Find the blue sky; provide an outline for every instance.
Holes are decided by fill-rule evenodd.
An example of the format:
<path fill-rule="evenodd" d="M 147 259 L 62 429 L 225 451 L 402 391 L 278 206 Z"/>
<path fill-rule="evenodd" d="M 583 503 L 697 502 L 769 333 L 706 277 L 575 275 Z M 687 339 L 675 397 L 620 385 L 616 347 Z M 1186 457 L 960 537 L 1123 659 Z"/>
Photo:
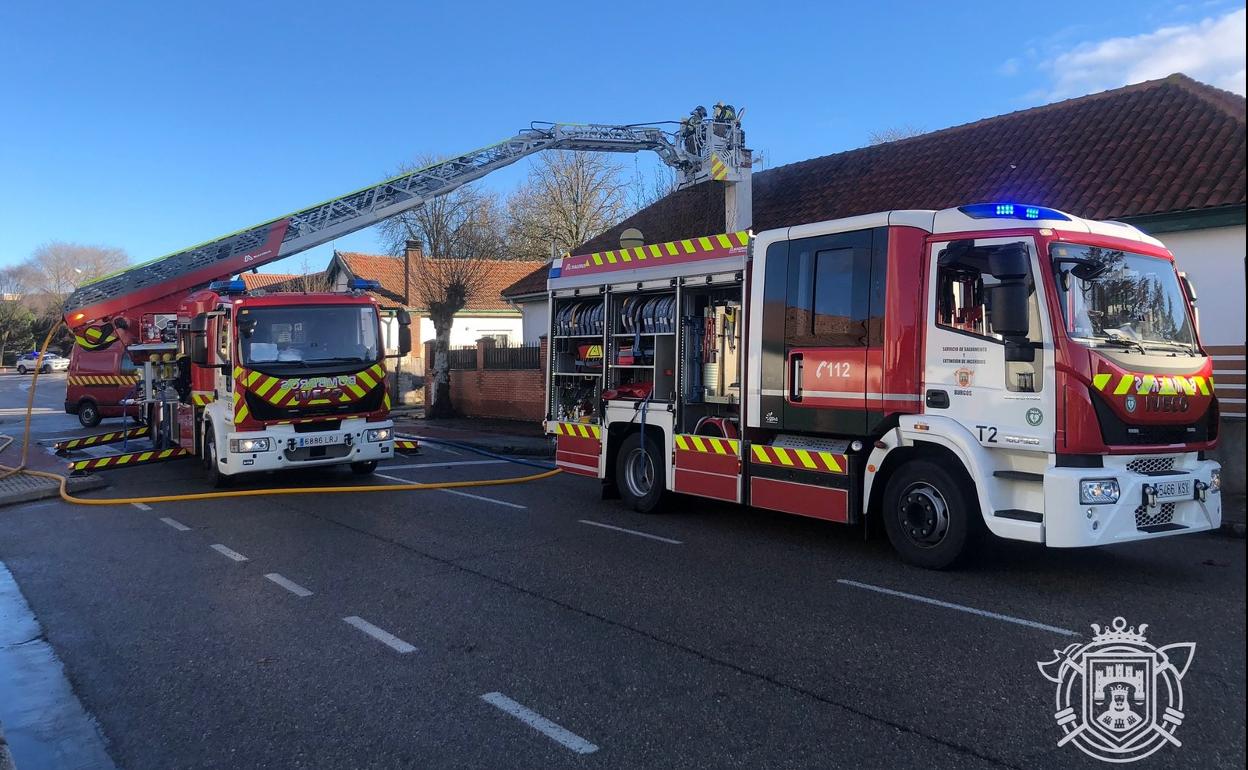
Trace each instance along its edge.
<path fill-rule="evenodd" d="M 590 3 L 371 2 L 45 2 L 6 0 L 0 17 L 0 266 L 20 261 L 46 240 L 62 240 L 121 247 L 139 262 L 358 188 L 422 153 L 457 153 L 505 138 L 534 120 L 622 123 L 679 118 L 694 105 L 723 99 L 744 108 L 749 143 L 769 167 L 865 145 L 872 130 L 907 125 L 932 130 L 1178 71 L 1244 93 L 1244 3 L 1224 0 L 1202 2 L 1049 0 L 1043 3 L 966 2 L 625 4 L 618 13 Z M 340 249 L 379 251 L 376 234 L 368 229 L 337 241 Z M 522 165 L 486 179 L 503 193 L 520 181 Z M 332 244 L 307 253 L 316 270 L 329 260 Z M 264 269 L 297 272 L 302 256 Z"/>

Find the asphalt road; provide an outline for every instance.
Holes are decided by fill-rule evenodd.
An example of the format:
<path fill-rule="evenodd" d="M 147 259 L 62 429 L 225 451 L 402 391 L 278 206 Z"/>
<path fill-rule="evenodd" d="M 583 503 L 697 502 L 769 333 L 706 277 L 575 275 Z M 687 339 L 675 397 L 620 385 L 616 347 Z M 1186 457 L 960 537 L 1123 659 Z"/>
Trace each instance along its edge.
<path fill-rule="evenodd" d="M 960 572 L 933 573 L 900 565 L 884 541 L 821 522 L 693 500 L 676 500 L 665 514 L 646 517 L 599 498 L 597 482 L 565 475 L 528 484 L 467 490 L 251 498 L 85 508 L 52 501 L 0 509 L 0 554 L 32 605 L 84 706 L 98 719 L 116 764 L 124 768 L 225 767 L 1063 767 L 1100 765 L 1058 742 L 1053 685 L 1041 677 L 1036 664 L 1118 616 L 1148 627 L 1150 642 L 1196 642 L 1195 660 L 1184 679 L 1183 747 L 1167 747 L 1141 766 L 1243 767 L 1245 759 L 1245 541 L 1205 534 L 1092 551 L 1057 552 L 1001 542 Z M 398 459 L 380 472 L 404 480 L 435 481 L 522 475 L 533 470 L 430 447 L 423 456 Z M 205 491 L 195 463 L 116 470 L 101 497 Z M 351 484 L 348 471 L 257 478 L 248 486 Z"/>

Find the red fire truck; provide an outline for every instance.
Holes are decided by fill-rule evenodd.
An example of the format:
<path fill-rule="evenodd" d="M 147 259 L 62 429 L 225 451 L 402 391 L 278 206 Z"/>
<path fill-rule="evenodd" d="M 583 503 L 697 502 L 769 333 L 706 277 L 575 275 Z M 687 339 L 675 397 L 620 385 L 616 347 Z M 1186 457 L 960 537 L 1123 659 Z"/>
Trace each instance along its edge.
<path fill-rule="evenodd" d="M 753 233 L 742 231 L 570 257 L 554 262 L 549 280 L 548 432 L 557 436 L 557 462 L 565 471 L 595 477 L 636 511 L 654 511 L 669 491 L 852 524 L 878 518 L 904 560 L 934 569 L 954 564 L 979 532 L 1056 547 L 1091 546 L 1208 530 L 1221 524 L 1220 467 L 1206 455 L 1217 443 L 1218 413 L 1210 360 L 1198 340 L 1195 292 L 1160 242 L 1125 224 L 1085 220 L 1041 206 L 989 203 L 939 211 L 893 211 Z"/>

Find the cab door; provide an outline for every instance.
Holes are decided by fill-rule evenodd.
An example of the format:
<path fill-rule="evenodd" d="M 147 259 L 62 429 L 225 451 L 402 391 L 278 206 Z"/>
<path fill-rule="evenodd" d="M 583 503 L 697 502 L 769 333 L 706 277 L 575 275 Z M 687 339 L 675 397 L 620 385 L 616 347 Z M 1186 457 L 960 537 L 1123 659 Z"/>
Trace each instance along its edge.
<path fill-rule="evenodd" d="M 878 238 L 881 256 L 887 231 L 881 228 L 796 239 L 789 241 L 783 325 L 785 380 L 783 416 L 783 429 L 790 430 L 858 435 L 866 433 L 868 422 L 868 381 L 879 380 L 879 373 L 869 376 L 868 351 L 872 334 L 873 256 Z M 882 293 L 874 313 L 882 315 Z M 882 287 L 884 265 L 881 261 L 878 279 Z"/>

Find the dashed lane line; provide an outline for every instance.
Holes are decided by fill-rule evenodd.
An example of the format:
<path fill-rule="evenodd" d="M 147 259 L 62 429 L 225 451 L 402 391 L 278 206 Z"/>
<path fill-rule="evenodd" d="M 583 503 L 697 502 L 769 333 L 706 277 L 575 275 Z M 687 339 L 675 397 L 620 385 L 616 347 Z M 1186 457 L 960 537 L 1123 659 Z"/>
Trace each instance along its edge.
<path fill-rule="evenodd" d="M 416 651 L 416 647 L 408 643 L 373 624 L 357 616 L 343 617 L 343 621 L 390 647 L 400 654 L 408 654 Z"/>
<path fill-rule="evenodd" d="M 131 503 L 131 505 L 142 511 L 150 511 L 152 510 L 151 506 L 140 502 L 134 502 L 136 503 Z"/>
<path fill-rule="evenodd" d="M 506 507 L 523 510 L 527 510 L 527 506 L 473 494 L 451 489 L 441 489 L 436 491 L 465 497 Z M 378 477 L 405 484 L 419 483 L 412 480 L 381 473 L 374 473 Z"/>
<path fill-rule="evenodd" d="M 479 696 L 485 701 L 574 752 L 578 754 L 588 754 L 598 751 L 599 747 L 499 692 L 492 692 Z"/>
<path fill-rule="evenodd" d="M 248 561 L 247 557 L 233 550 L 222 544 L 213 544 L 210 547 L 227 557 L 237 562 Z"/>
<path fill-rule="evenodd" d="M 167 517 L 163 517 L 159 520 L 178 531 L 189 531 L 191 528 L 183 524 L 174 519 Z"/>
<path fill-rule="evenodd" d="M 313 592 L 288 579 L 277 573 L 268 573 L 264 577 L 269 580 L 301 598 L 305 598 L 313 595 Z"/>
<path fill-rule="evenodd" d="M 580 523 L 588 525 L 616 531 L 671 544 L 678 545 L 683 544 L 683 541 L 673 539 L 634 530 L 603 523 L 589 520 L 578 520 Z"/>
<path fill-rule="evenodd" d="M 887 588 L 845 579 L 838 579 L 837 583 L 909 600 L 964 612 L 980 616 L 1068 636 L 1078 636 L 1079 632 L 1034 621 L 975 608 Z"/>
<path fill-rule="evenodd" d="M 507 464 L 509 461 L 501 460 L 472 460 L 470 461 L 453 461 L 410 464 L 390 465 L 382 467 L 387 470 L 414 469 L 486 465 Z"/>

